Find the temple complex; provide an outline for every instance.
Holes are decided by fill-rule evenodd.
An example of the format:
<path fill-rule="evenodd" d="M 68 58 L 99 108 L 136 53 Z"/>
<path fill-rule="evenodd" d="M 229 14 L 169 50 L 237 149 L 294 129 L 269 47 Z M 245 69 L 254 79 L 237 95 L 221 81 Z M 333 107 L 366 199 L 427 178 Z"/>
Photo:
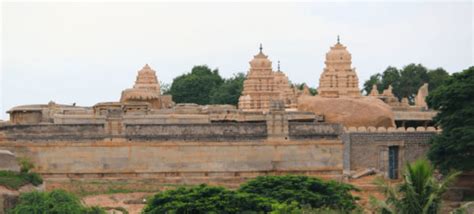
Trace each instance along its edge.
<path fill-rule="evenodd" d="M 282 100 L 286 109 L 296 108 L 296 97 L 295 92 L 289 83 L 288 79 L 284 73 L 279 70 L 275 72 L 272 67 L 272 63 L 262 51 L 263 49 L 260 44 L 260 52 L 249 62 L 250 68 L 244 82 L 242 94 L 239 100 L 238 108 L 244 111 L 262 111 L 264 112 L 269 110 L 271 101 Z"/>
<path fill-rule="evenodd" d="M 342 97 L 360 97 L 360 92 L 358 84 L 358 78 L 354 68 L 351 68 L 351 54 L 347 50 L 345 46 L 340 43 L 339 36 L 337 42 L 330 50 L 326 55 L 325 67 L 323 72 L 321 75 L 319 82 L 318 94 L 323 97 L 333 98 Z"/>
<path fill-rule="evenodd" d="M 46 104 L 17 106 L 9 110 L 10 120 L 0 122 L 0 150 L 7 150 L 19 157 L 26 157 L 32 160 L 36 166 L 34 170 L 44 177 L 47 189 L 62 188 L 79 191 L 81 184 L 94 185 L 97 189 L 109 187 L 101 181 L 122 181 L 121 188 L 135 188 L 138 184 L 145 188 L 154 188 L 161 184 L 182 185 L 205 183 L 234 187 L 248 179 L 261 175 L 301 174 L 339 180 L 348 179 L 357 172 L 369 169 L 387 178 L 398 179 L 404 164 L 423 156 L 429 147 L 429 140 L 440 131 L 426 123 L 408 123 L 403 121 L 431 121 L 435 113 L 427 108 L 422 101 L 427 94 L 427 85 L 420 88 L 415 107 L 396 101 L 390 88 L 380 95 L 375 89 L 367 96 L 362 96 L 359 91 L 357 75 L 351 65 L 351 55 L 339 41 L 326 56 L 326 67 L 320 78 L 319 96 L 309 94 L 307 87 L 300 91 L 291 86 L 287 77 L 279 68 L 274 72 L 271 62 L 261 49 L 251 61 L 238 106 L 220 105 L 174 104 L 170 96 L 162 95 L 156 72 L 146 65 L 139 71 L 133 88 L 124 90 L 119 101 L 97 103 L 93 106 L 64 105 L 53 102 Z"/>

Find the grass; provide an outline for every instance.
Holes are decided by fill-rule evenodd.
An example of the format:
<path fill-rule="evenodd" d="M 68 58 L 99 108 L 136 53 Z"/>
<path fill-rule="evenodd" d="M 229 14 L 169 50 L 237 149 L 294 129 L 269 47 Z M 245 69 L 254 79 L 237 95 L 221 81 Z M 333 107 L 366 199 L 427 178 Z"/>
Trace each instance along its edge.
<path fill-rule="evenodd" d="M 39 185 L 43 182 L 41 178 L 38 174 L 29 172 L 24 172 L 4 171 L 0 171 L 0 185 L 4 186 L 11 189 L 17 190 L 21 187 L 28 184 L 34 184 L 32 185 L 37 186 Z"/>

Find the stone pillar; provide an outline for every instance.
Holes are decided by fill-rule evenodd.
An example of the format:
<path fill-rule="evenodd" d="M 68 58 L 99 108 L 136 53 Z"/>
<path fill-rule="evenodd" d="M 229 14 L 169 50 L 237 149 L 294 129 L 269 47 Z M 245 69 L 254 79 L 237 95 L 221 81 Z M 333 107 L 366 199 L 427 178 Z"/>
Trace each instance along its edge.
<path fill-rule="evenodd" d="M 267 129 L 268 139 L 287 140 L 289 139 L 289 126 L 288 119 L 287 115 L 285 111 L 284 102 L 280 100 L 276 100 L 278 101 L 271 101 L 271 105 L 270 110 L 267 114 L 266 117 Z"/>

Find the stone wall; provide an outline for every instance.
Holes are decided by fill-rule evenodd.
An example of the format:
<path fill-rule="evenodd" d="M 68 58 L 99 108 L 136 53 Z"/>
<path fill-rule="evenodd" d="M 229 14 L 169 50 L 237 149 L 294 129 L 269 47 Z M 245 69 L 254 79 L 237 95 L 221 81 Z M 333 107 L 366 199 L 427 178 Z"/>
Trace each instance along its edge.
<path fill-rule="evenodd" d="M 291 139 L 338 139 L 342 132 L 342 126 L 338 124 L 314 123 L 316 122 L 289 122 L 289 135 Z"/>
<path fill-rule="evenodd" d="M 247 178 L 268 174 L 293 173 L 312 175 L 319 175 L 324 177 L 339 178 L 342 173 L 342 142 L 337 140 L 299 141 L 254 141 L 222 142 L 156 141 L 130 141 L 126 139 L 113 139 L 109 140 L 75 142 L 61 141 L 49 142 L 24 141 L 4 142 L 0 144 L 0 149 L 7 149 L 13 151 L 19 156 L 26 156 L 32 159 L 36 166 L 35 170 L 45 176 L 46 184 L 57 179 L 126 179 L 154 179 L 156 183 L 176 183 L 180 184 L 211 183 L 218 181 L 235 182 L 241 182 Z"/>
<path fill-rule="evenodd" d="M 259 123 L 222 123 L 200 124 L 146 124 L 142 125 L 132 124 L 127 124 L 125 128 L 125 137 L 130 140 L 158 140 L 162 141 L 173 140 L 196 141 L 213 141 L 217 142 L 226 141 L 259 140 L 264 140 L 267 136 L 267 130 L 266 125 L 263 121 Z"/>
<path fill-rule="evenodd" d="M 348 128 L 342 137 L 344 144 L 344 169 L 345 173 L 349 173 L 352 171 L 356 171 L 370 168 L 374 168 L 386 175 L 388 168 L 388 148 L 391 146 L 398 146 L 399 150 L 399 158 L 398 165 L 401 170 L 406 163 L 420 158 L 425 157 L 426 153 L 429 148 L 429 141 L 433 135 L 437 134 L 438 130 L 433 128 L 425 129 L 421 127 L 416 130 L 412 128 L 406 129 L 389 129 L 381 128 L 377 129 L 373 127 L 363 127 L 359 128 Z"/>
<path fill-rule="evenodd" d="M 0 131 L 5 139 L 14 141 L 21 140 L 32 140 L 36 141 L 45 140 L 92 140 L 103 139 L 106 137 L 104 128 L 104 124 L 79 124 L 69 125 L 47 124 L 40 124 L 36 125 L 6 125 L 0 126 Z"/>

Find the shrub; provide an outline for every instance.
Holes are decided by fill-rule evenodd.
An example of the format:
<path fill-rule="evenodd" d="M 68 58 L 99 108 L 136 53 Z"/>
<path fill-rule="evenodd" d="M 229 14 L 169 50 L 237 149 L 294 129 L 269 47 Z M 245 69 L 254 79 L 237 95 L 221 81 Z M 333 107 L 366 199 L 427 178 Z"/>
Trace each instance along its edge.
<path fill-rule="evenodd" d="M 157 194 L 151 198 L 142 213 L 238 213 L 255 211 L 256 212 L 267 212 L 271 211 L 273 200 L 257 196 L 253 194 L 244 193 L 228 190 L 222 187 L 215 187 L 202 184 L 198 186 L 189 188 L 182 187 L 172 190 L 165 191 Z"/>
<path fill-rule="evenodd" d="M 43 183 L 43 181 L 41 177 L 36 173 L 21 172 L 5 171 L 0 171 L 0 185 L 5 186 L 12 189 L 19 189 L 20 187 L 30 183 L 36 186 L 37 186 Z"/>
<path fill-rule="evenodd" d="M 20 170 L 23 173 L 28 173 L 33 167 L 34 169 L 34 164 L 29 159 L 25 158 L 19 158 Z"/>
<path fill-rule="evenodd" d="M 170 190 L 159 193 L 152 197 L 143 211 L 143 213 L 271 213 L 275 214 L 286 213 L 294 214 L 307 213 L 348 213 L 356 208 L 356 203 L 357 198 L 351 195 L 349 191 L 356 190 L 352 185 L 344 184 L 333 181 L 325 181 L 315 178 L 303 176 L 262 176 L 243 184 L 238 191 L 228 190 L 222 187 L 215 187 L 204 185 L 188 188 L 181 187 L 173 190 Z"/>
<path fill-rule="evenodd" d="M 460 173 L 461 172 L 453 172 L 444 177 L 441 181 L 437 179 L 434 173 L 434 168 L 427 160 L 421 159 L 409 164 L 407 164 L 404 170 L 403 182 L 395 187 L 381 180 L 377 180 L 377 183 L 386 197 L 386 201 L 379 200 L 374 197 L 369 198 L 372 205 L 377 212 L 386 214 L 395 213 L 416 214 L 439 213 L 442 200 L 442 196 Z"/>
<path fill-rule="evenodd" d="M 34 213 L 41 213 L 60 214 L 64 213 L 73 214 L 84 214 L 82 213 L 91 214 L 105 214 L 105 211 L 103 209 L 96 207 L 85 207 L 81 204 L 79 199 L 74 195 L 70 193 L 66 192 L 62 190 L 54 190 L 50 192 L 41 192 L 35 191 L 26 193 L 22 193 L 19 198 L 19 202 L 9 213 L 13 214 Z"/>
<path fill-rule="evenodd" d="M 301 205 L 308 205 L 314 208 L 330 208 L 350 211 L 356 208 L 356 201 L 358 198 L 351 195 L 350 191 L 358 191 L 354 186 L 334 181 L 324 181 L 320 179 L 312 177 L 304 176 L 286 175 L 288 176 L 262 176 L 252 180 L 242 185 L 239 190 L 241 192 L 253 194 L 263 197 L 273 199 L 281 203 L 286 203 L 297 202 Z"/>
<path fill-rule="evenodd" d="M 24 158 L 19 159 L 19 160 L 21 167 L 20 172 L 8 171 L 0 171 L 0 185 L 5 186 L 12 189 L 18 189 L 22 186 L 23 186 L 27 184 L 32 184 L 35 186 L 37 186 L 43 183 L 43 181 L 39 174 L 29 171 L 35 166 L 29 160 L 25 158 Z"/>

